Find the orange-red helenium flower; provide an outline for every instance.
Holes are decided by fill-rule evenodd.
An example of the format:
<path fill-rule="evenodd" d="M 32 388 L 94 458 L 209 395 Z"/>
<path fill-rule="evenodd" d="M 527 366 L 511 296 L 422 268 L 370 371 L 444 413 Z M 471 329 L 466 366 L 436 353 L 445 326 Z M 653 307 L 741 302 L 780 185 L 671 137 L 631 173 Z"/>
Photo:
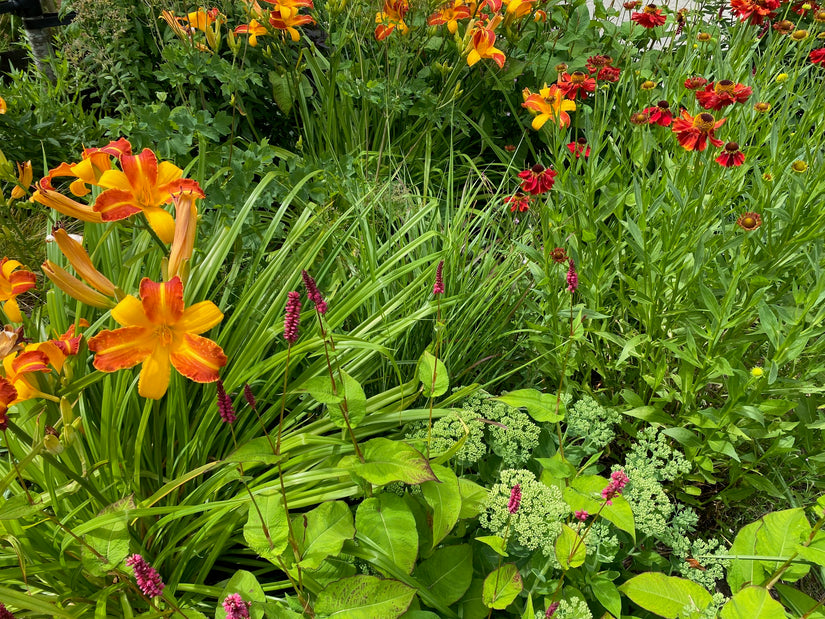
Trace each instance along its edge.
<path fill-rule="evenodd" d="M 742 22 L 749 20 L 752 25 L 758 25 L 762 23 L 766 17 L 771 18 L 775 17 L 775 11 L 780 7 L 780 0 L 730 0 L 732 12 L 738 16 Z"/>
<path fill-rule="evenodd" d="M 553 186 L 557 172 L 540 164 L 537 164 L 532 167 L 519 173 L 518 176 L 522 181 L 519 191 L 533 195 L 538 195 L 550 191 Z"/>
<path fill-rule="evenodd" d="M 662 25 L 666 22 L 666 16 L 662 14 L 661 9 L 654 4 L 649 4 L 644 7 L 643 12 L 635 12 L 631 14 L 631 20 L 640 25 L 646 28 L 651 28 Z"/>
<path fill-rule="evenodd" d="M 579 71 L 575 71 L 571 74 L 564 72 L 559 76 L 557 84 L 559 88 L 568 99 L 575 100 L 579 92 L 582 91 L 582 98 L 586 97 L 587 93 L 594 92 L 596 88 L 596 80 L 583 72 Z"/>
<path fill-rule="evenodd" d="M 706 109 L 712 109 L 718 111 L 729 105 L 746 102 L 752 93 L 752 89 L 740 83 L 735 83 L 730 80 L 719 80 L 721 81 L 708 83 L 704 90 L 696 91 L 696 97 L 699 104 Z"/>
<path fill-rule="evenodd" d="M 746 212 L 738 217 L 736 222 L 738 226 L 747 231 L 753 231 L 762 225 L 762 219 L 759 213 L 753 212 Z"/>
<path fill-rule="evenodd" d="M 701 88 L 706 85 L 708 81 L 706 78 L 699 76 L 694 76 L 686 79 L 684 83 L 685 88 L 692 90 L 697 90 L 695 89 Z"/>
<path fill-rule="evenodd" d="M 723 152 L 714 160 L 724 167 L 740 166 L 745 160 L 745 155 L 739 149 L 738 143 L 734 142 L 729 142 L 725 144 Z"/>
<path fill-rule="evenodd" d="M 2 308 L 4 313 L 11 322 L 22 322 L 23 318 L 16 297 L 34 287 L 36 279 L 33 272 L 21 268 L 22 264 L 15 260 L 10 260 L 5 256 L 0 262 L 0 302 L 3 302 Z"/>
<path fill-rule="evenodd" d="M 704 151 L 708 140 L 716 146 L 721 146 L 723 141 L 714 137 L 714 132 L 726 121 L 725 117 L 716 122 L 714 115 L 707 113 L 701 113 L 693 117 L 686 110 L 682 110 L 680 118 L 674 121 L 672 131 L 677 134 L 677 138 L 681 146 L 689 151 Z"/>
<path fill-rule="evenodd" d="M 524 212 L 529 210 L 530 200 L 530 196 L 521 193 L 517 193 L 504 199 L 505 203 L 509 205 L 511 212 Z"/>
<path fill-rule="evenodd" d="M 669 102 L 665 100 L 661 100 L 653 107 L 645 108 L 642 113 L 647 116 L 647 122 L 650 124 L 657 124 L 664 127 L 670 126 L 673 119 L 673 113 L 669 106 Z"/>
<path fill-rule="evenodd" d="M 810 52 L 809 56 L 810 60 L 813 64 L 821 64 L 825 67 L 825 47 L 817 49 Z"/>
<path fill-rule="evenodd" d="M 89 340 L 89 349 L 95 353 L 94 367 L 105 372 L 113 372 L 143 363 L 137 388 L 141 396 L 158 400 L 167 392 L 170 378 L 170 364 L 180 373 L 193 381 L 202 383 L 215 382 L 219 377 L 218 370 L 226 364 L 227 359 L 222 349 L 214 342 L 200 335 L 219 323 L 224 316 L 210 300 L 184 308 L 183 285 L 179 277 L 173 277 L 169 282 L 157 283 L 145 278 L 140 283 L 140 300 L 130 295 L 125 297 L 110 313 L 122 328 L 102 331 Z"/>

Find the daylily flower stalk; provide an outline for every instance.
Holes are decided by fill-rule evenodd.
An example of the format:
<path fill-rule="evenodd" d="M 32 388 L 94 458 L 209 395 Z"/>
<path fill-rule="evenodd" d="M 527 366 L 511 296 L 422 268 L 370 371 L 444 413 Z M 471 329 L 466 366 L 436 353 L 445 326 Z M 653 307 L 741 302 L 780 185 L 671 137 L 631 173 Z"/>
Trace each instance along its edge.
<path fill-rule="evenodd" d="M 219 345 L 200 335 L 219 323 L 224 316 L 211 301 L 206 300 L 184 309 L 182 280 L 176 276 L 167 282 L 157 283 L 145 277 L 140 284 L 140 300 L 130 295 L 126 296 L 111 312 L 113 318 L 123 328 L 102 331 L 89 340 L 89 349 L 95 353 L 94 367 L 106 373 L 142 365 L 138 387 L 139 394 L 144 398 L 159 399 L 166 393 L 169 384 L 171 367 L 195 382 L 205 383 L 218 381 L 218 371 L 228 360 Z"/>

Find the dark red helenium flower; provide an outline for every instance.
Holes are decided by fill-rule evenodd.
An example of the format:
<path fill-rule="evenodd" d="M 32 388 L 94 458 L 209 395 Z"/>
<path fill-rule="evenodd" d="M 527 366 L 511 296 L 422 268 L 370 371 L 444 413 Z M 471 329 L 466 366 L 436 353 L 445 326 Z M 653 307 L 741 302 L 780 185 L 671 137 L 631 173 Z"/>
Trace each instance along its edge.
<path fill-rule="evenodd" d="M 134 554 L 125 561 L 126 565 L 133 568 L 137 583 L 143 594 L 150 598 L 160 596 L 165 586 L 156 570 L 149 565 L 142 556 L 138 554 Z"/>
<path fill-rule="evenodd" d="M 442 259 L 437 266 L 435 282 L 433 288 L 433 294 L 435 295 L 444 294 L 443 272 L 443 268 L 444 262 Z"/>
<path fill-rule="evenodd" d="M 663 100 L 658 102 L 656 106 L 643 109 L 643 113 L 647 115 L 649 124 L 657 124 L 661 126 L 668 127 L 672 122 L 673 118 L 673 114 L 667 101 Z"/>
<path fill-rule="evenodd" d="M 236 420 L 236 416 L 233 404 L 231 399 L 225 390 L 222 380 L 217 380 L 217 403 L 220 416 L 223 421 L 230 424 Z"/>
<path fill-rule="evenodd" d="M 745 155 L 739 149 L 738 143 L 734 142 L 729 142 L 725 144 L 723 152 L 714 160 L 724 167 L 739 166 L 745 161 Z"/>
<path fill-rule="evenodd" d="M 810 52 L 809 56 L 810 60 L 813 64 L 821 64 L 825 67 L 825 47 L 817 49 Z"/>
<path fill-rule="evenodd" d="M 699 76 L 692 76 L 694 77 L 687 78 L 684 83 L 685 88 L 692 90 L 697 90 L 695 89 L 701 88 L 706 85 L 708 80 L 706 78 Z"/>
<path fill-rule="evenodd" d="M 536 164 L 531 168 L 521 172 L 517 175 L 523 181 L 520 187 L 521 192 L 533 195 L 539 195 L 551 190 L 555 181 L 556 172 L 550 168 L 546 168 L 540 164 Z"/>
<path fill-rule="evenodd" d="M 530 202 L 530 196 L 519 192 L 511 196 L 506 197 L 504 202 L 510 206 L 510 212 L 523 212 L 529 210 Z"/>
<path fill-rule="evenodd" d="M 516 514 L 518 511 L 520 506 L 522 494 L 521 489 L 519 484 L 515 484 L 511 490 L 510 497 L 508 503 L 508 512 L 511 514 Z"/>
<path fill-rule="evenodd" d="M 586 159 L 590 155 L 591 149 L 587 144 L 586 138 L 579 138 L 574 142 L 568 143 L 567 147 L 570 151 L 577 158 L 583 155 Z"/>
<path fill-rule="evenodd" d="M 317 287 L 315 280 L 310 276 L 306 270 L 302 270 L 302 276 L 309 300 L 313 302 L 314 306 L 318 313 L 324 315 L 327 310 L 327 305 Z"/>
<path fill-rule="evenodd" d="M 589 92 L 594 92 L 596 88 L 596 80 L 583 72 L 579 71 L 574 71 L 571 75 L 565 72 L 560 75 L 557 84 L 558 87 L 568 99 L 576 99 L 580 91 L 582 98 L 585 98 Z"/>
<path fill-rule="evenodd" d="M 291 290 L 288 295 L 285 313 L 284 330 L 284 338 L 291 344 L 297 341 L 299 333 L 300 316 L 301 308 L 300 293 Z"/>
<path fill-rule="evenodd" d="M 703 108 L 708 109 L 720 110 L 727 106 L 737 103 L 742 103 L 746 102 L 752 93 L 752 89 L 747 86 L 727 80 L 722 80 L 718 82 L 712 82 L 706 86 L 704 90 L 696 92 L 696 97 L 698 102 Z"/>

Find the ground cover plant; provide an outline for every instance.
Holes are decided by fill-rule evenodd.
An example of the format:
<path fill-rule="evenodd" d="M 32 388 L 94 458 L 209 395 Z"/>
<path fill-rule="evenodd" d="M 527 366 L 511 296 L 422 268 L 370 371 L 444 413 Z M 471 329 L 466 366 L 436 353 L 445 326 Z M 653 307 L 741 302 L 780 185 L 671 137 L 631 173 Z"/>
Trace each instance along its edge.
<path fill-rule="evenodd" d="M 249 1 L 212 5 L 74 1 L 59 7 L 77 18 L 57 35 L 53 82 L 32 69 L 6 74 L 0 92 L 0 311 L 6 325 L 0 337 L 0 617 L 230 617 L 815 618 L 825 615 L 823 402 L 825 122 L 825 10 L 814 2 L 743 0 L 687 7 L 568 3 L 510 0 L 431 2 Z"/>

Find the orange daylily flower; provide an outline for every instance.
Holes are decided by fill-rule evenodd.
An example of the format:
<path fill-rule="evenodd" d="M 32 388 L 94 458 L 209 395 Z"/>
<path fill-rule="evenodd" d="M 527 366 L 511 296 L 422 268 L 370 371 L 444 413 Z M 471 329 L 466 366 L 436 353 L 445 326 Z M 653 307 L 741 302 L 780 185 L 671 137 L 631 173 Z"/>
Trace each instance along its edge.
<path fill-rule="evenodd" d="M 5 377 L 0 377 L 0 430 L 5 431 L 8 426 L 8 418 L 7 413 L 8 409 L 17 398 L 17 392 L 13 385 Z"/>
<path fill-rule="evenodd" d="M 32 182 L 33 176 L 31 161 L 28 161 L 21 164 L 17 164 L 18 172 L 18 185 L 13 188 L 11 192 L 11 198 L 17 200 L 22 199 L 26 194 Z"/>
<path fill-rule="evenodd" d="M 192 41 L 192 34 L 197 31 L 203 32 L 206 36 L 209 47 L 199 43 L 194 44 L 199 51 L 209 51 L 218 47 L 218 37 L 222 21 L 219 20 L 220 13 L 217 8 L 206 10 L 201 7 L 184 17 L 178 17 L 170 10 L 161 10 L 161 17 L 172 29 L 179 38 L 186 41 Z M 213 25 L 217 22 L 217 26 Z"/>
<path fill-rule="evenodd" d="M 249 45 L 253 47 L 257 46 L 257 37 L 268 34 L 267 28 L 254 19 L 252 19 L 249 24 L 245 24 L 237 26 L 234 31 L 235 34 L 249 34 Z"/>
<path fill-rule="evenodd" d="M 16 300 L 17 296 L 29 290 L 35 286 L 35 273 L 21 268 L 22 264 L 15 260 L 10 260 L 5 256 L 0 262 L 0 302 L 4 302 L 2 308 L 6 316 L 13 322 L 22 322 L 23 318 Z"/>
<path fill-rule="evenodd" d="M 174 194 L 186 191 L 192 191 L 204 198 L 204 194 L 195 180 L 182 178 L 182 170 L 170 162 L 166 161 L 158 163 L 155 153 L 149 149 L 145 149 L 138 155 L 124 155 L 120 161 L 122 170 L 107 170 L 101 176 L 97 184 L 107 189 L 97 197 L 92 209 L 101 215 L 103 221 L 116 221 L 140 212 L 145 215 L 150 225 L 164 243 L 170 243 L 174 235 L 174 221 L 170 213 L 164 210 L 161 205 L 171 202 Z"/>
<path fill-rule="evenodd" d="M 507 6 L 506 13 L 509 19 L 520 19 L 529 14 L 533 9 L 533 4 L 535 0 L 504 0 Z"/>
<path fill-rule="evenodd" d="M 14 399 L 8 399 L 10 392 L 6 386 L 6 394 L 0 402 L 0 412 L 5 413 L 3 407 L 7 408 L 17 403 L 36 397 L 42 397 L 47 396 L 30 383 L 25 375 L 36 372 L 48 373 L 51 371 L 48 366 L 49 362 L 48 356 L 44 352 L 36 350 L 28 350 L 23 352 L 7 355 L 2 359 L 2 369 L 5 375 L 5 382 L 13 388 L 15 393 Z"/>
<path fill-rule="evenodd" d="M 300 8 L 306 8 L 310 9 L 314 8 L 312 0 L 264 0 L 264 1 L 274 5 L 273 12 L 278 12 L 281 18 L 286 20 L 291 17 L 298 15 Z"/>
<path fill-rule="evenodd" d="M 69 188 L 72 194 L 78 197 L 86 196 L 90 191 L 87 185 L 97 186 L 99 180 L 103 173 L 111 168 L 111 162 L 112 158 L 119 160 L 126 155 L 131 155 L 131 144 L 123 137 L 102 147 L 84 149 L 81 161 L 73 164 L 61 163 L 58 167 L 51 170 L 40 182 L 40 188 L 53 191 L 52 179 L 56 177 L 74 177 L 78 179 L 70 184 Z"/>
<path fill-rule="evenodd" d="M 219 323 L 224 316 L 211 301 L 206 300 L 184 309 L 183 286 L 180 277 L 173 277 L 169 282 L 157 283 L 145 278 L 140 283 L 140 300 L 130 295 L 126 297 L 112 310 L 111 315 L 122 328 L 114 330 L 105 330 L 88 340 L 89 349 L 96 354 L 93 362 L 98 371 L 111 372 L 143 364 L 137 389 L 144 398 L 159 399 L 167 392 L 170 378 L 170 364 L 181 374 L 196 382 L 204 383 L 218 381 L 218 370 L 226 364 L 227 359 L 222 349 L 214 342 L 200 335 Z"/>
<path fill-rule="evenodd" d="M 375 19 L 376 27 L 374 35 L 377 41 L 381 41 L 388 37 L 396 28 L 405 35 L 410 29 L 404 21 L 405 16 L 409 10 L 409 5 L 407 0 L 385 0 L 382 12 L 377 13 Z"/>
<path fill-rule="evenodd" d="M 463 0 L 453 0 L 454 1 L 442 7 L 435 13 L 429 17 L 427 21 L 428 25 L 438 25 L 447 24 L 448 31 L 452 34 L 456 33 L 459 19 L 469 19 L 471 16 L 470 8 L 464 4 Z"/>
<path fill-rule="evenodd" d="M 494 47 L 496 37 L 494 30 L 502 20 L 501 15 L 496 15 L 489 24 L 485 26 L 480 23 L 475 26 L 469 48 L 472 48 L 467 57 L 468 66 L 472 66 L 483 58 L 488 58 L 493 59 L 500 68 L 503 68 L 506 58 L 505 54 L 500 50 Z"/>
<path fill-rule="evenodd" d="M 0 99 L 0 114 L 6 114 L 7 110 L 7 105 L 5 101 L 1 96 Z"/>
<path fill-rule="evenodd" d="M 564 128 L 570 124 L 571 120 L 567 112 L 576 110 L 575 102 L 565 99 L 562 91 L 555 83 L 549 87 L 545 84 L 539 93 L 531 93 L 526 87 L 523 92 L 524 103 L 521 105 L 536 115 L 532 122 L 532 128 L 537 131 L 551 118 L 558 123 L 560 128 Z"/>
<path fill-rule="evenodd" d="M 314 19 L 308 15 L 295 14 L 285 18 L 275 11 L 270 12 L 269 24 L 277 30 L 286 30 L 289 34 L 293 42 L 298 42 L 300 39 L 300 33 L 295 27 L 315 23 Z"/>
<path fill-rule="evenodd" d="M 26 347 L 26 350 L 36 350 L 42 352 L 47 356 L 49 364 L 58 372 L 61 372 L 67 358 L 75 355 L 79 352 L 80 344 L 82 340 L 82 334 L 75 334 L 75 325 L 71 325 L 65 333 L 58 336 L 58 338 L 35 344 L 31 344 Z M 82 319 L 78 322 L 78 326 L 85 327 L 89 326 L 88 321 Z"/>

